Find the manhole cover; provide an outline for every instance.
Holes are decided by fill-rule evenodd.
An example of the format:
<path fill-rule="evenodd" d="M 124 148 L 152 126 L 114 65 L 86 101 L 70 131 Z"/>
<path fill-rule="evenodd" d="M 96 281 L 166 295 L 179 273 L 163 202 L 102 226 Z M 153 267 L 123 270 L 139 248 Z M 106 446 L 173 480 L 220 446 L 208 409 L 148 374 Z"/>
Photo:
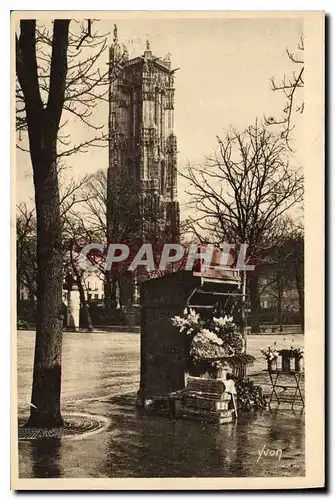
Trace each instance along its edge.
<path fill-rule="evenodd" d="M 18 440 L 30 440 L 46 438 L 81 438 L 87 435 L 98 432 L 106 428 L 109 422 L 107 418 L 98 415 L 94 415 L 79 413 L 73 413 L 69 414 L 63 414 L 64 427 L 60 428 L 53 428 L 49 429 L 43 428 L 31 428 L 25 427 L 28 418 L 18 418 Z"/>

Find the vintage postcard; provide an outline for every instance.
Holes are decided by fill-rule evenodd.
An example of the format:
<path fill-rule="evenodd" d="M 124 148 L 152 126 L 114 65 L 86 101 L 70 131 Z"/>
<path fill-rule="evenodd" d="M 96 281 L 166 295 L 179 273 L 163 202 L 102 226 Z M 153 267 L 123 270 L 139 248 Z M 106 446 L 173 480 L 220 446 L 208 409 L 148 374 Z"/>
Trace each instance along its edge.
<path fill-rule="evenodd" d="M 12 11 L 12 280 L 12 375 L 11 488 L 22 490 L 50 489 L 154 490 L 296 489 L 324 488 L 324 12 L 124 11 Z"/>

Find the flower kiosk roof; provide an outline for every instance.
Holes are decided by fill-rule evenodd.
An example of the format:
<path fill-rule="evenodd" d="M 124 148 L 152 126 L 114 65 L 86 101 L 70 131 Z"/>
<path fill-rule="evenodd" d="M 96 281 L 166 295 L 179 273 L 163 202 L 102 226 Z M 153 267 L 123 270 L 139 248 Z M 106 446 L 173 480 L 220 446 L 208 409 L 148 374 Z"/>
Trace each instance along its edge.
<path fill-rule="evenodd" d="M 173 326 L 171 318 L 176 315 L 180 315 L 186 307 L 196 308 L 199 313 L 210 314 L 214 311 L 224 314 L 227 303 L 233 299 L 241 297 L 240 282 L 239 276 L 233 271 L 224 275 L 218 275 L 211 272 L 197 272 L 183 270 L 146 281 L 141 284 L 140 298 L 141 312 L 141 375 L 139 396 L 143 399 L 155 397 L 167 397 L 170 392 L 185 388 L 185 340 L 177 328 Z"/>

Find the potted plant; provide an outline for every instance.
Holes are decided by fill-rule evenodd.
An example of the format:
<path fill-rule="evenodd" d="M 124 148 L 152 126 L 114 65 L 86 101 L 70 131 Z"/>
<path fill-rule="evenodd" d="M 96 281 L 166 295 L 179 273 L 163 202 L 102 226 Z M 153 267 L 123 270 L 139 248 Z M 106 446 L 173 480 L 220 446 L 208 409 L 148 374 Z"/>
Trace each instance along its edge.
<path fill-rule="evenodd" d="M 294 369 L 297 373 L 298 372 L 302 371 L 302 364 L 303 354 L 304 354 L 302 349 L 298 347 L 298 348 L 293 347 L 291 348 L 292 358 L 294 358 Z"/>
<path fill-rule="evenodd" d="M 277 365 L 278 357 L 280 353 L 276 348 L 277 347 L 271 348 L 271 346 L 268 346 L 267 349 L 260 349 L 260 350 L 264 357 L 267 361 L 268 369 L 269 372 L 273 372 L 277 370 Z"/>

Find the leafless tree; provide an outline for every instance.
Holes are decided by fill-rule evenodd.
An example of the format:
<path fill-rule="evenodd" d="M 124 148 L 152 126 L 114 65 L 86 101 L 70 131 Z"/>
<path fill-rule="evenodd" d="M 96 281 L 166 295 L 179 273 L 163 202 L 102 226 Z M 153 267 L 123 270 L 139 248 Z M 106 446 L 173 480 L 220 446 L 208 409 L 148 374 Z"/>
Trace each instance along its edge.
<path fill-rule="evenodd" d="M 303 332 L 305 327 L 304 314 L 304 232 L 302 228 L 297 227 L 292 233 L 290 237 L 292 250 L 292 258 L 294 273 L 293 273 L 296 285 L 296 289 L 298 294 L 299 310 L 300 320 L 300 324 Z"/>
<path fill-rule="evenodd" d="M 265 123 L 268 125 L 281 125 L 281 137 L 285 140 L 288 147 L 291 151 L 290 141 L 291 133 L 294 128 L 293 121 L 293 116 L 295 112 L 302 114 L 304 110 L 304 100 L 300 89 L 304 88 L 304 70 L 305 66 L 304 59 L 304 38 L 302 34 L 299 43 L 297 46 L 297 52 L 293 53 L 286 49 L 286 53 L 290 62 L 291 62 L 296 66 L 297 70 L 292 72 L 289 77 L 285 75 L 279 84 L 273 77 L 271 80 L 272 90 L 276 92 L 283 92 L 285 97 L 285 103 L 281 117 L 265 117 Z"/>
<path fill-rule="evenodd" d="M 86 288 L 85 279 L 86 275 L 85 271 L 78 266 L 78 254 L 80 250 L 85 243 L 87 237 L 86 232 L 83 235 L 83 229 L 82 220 L 78 217 L 73 217 L 70 211 L 65 214 L 64 220 L 63 233 L 64 259 L 64 265 L 65 269 L 64 274 L 68 276 L 72 276 L 74 281 L 78 288 L 80 298 L 80 302 L 88 331 L 93 331 L 93 325 L 86 297 Z"/>
<path fill-rule="evenodd" d="M 81 22 L 64 19 L 54 19 L 52 29 L 38 25 L 34 19 L 21 20 L 16 39 L 17 111 L 17 128 L 20 134 L 28 132 L 28 147 L 23 149 L 29 151 L 32 164 L 34 182 L 37 229 L 37 319 L 31 411 L 28 425 L 36 427 L 55 427 L 63 425 L 60 408 L 62 327 L 62 317 L 61 313 L 63 268 L 62 251 L 62 225 L 57 165 L 60 158 L 86 151 L 89 146 L 106 146 L 106 136 L 101 128 L 91 120 L 93 111 L 98 101 L 106 99 L 108 91 L 108 76 L 113 69 L 106 67 L 105 71 L 100 71 L 98 62 L 107 48 L 107 37 L 97 33 L 93 26 L 93 20 Z M 93 135 L 84 139 L 80 144 L 72 144 L 66 133 L 66 114 L 74 116 L 93 131 Z"/>
<path fill-rule="evenodd" d="M 185 173 L 180 173 L 190 183 L 187 192 L 190 197 L 190 206 L 196 214 L 188 220 L 190 226 L 202 241 L 211 241 L 218 244 L 228 242 L 237 245 L 248 244 L 248 261 L 257 265 L 255 270 L 249 273 L 248 281 L 252 313 L 252 325 L 254 330 L 258 328 L 258 314 L 260 306 L 258 283 L 259 279 L 257 266 L 260 261 L 264 249 L 269 248 L 278 240 L 282 232 L 282 225 L 278 223 L 288 211 L 292 210 L 303 198 L 303 177 L 300 170 L 292 170 L 289 166 L 285 141 L 279 136 L 269 132 L 265 126 L 259 126 L 256 120 L 255 125 L 249 127 L 243 132 L 232 131 L 222 140 L 218 138 L 218 153 L 213 157 L 208 158 L 204 164 L 196 166 L 189 165 Z"/>
<path fill-rule="evenodd" d="M 17 283 L 17 306 L 19 310 L 21 288 L 25 287 L 28 292 L 32 302 L 36 296 L 36 276 L 37 272 L 36 259 L 36 219 L 34 209 L 29 209 L 26 204 L 23 203 L 17 206 L 16 229 L 16 245 L 17 251 L 16 255 Z"/>
<path fill-rule="evenodd" d="M 17 305 L 21 304 L 19 294 L 22 286 L 26 289 L 33 303 L 37 295 L 37 271 L 36 248 L 37 237 L 36 230 L 36 216 L 34 207 L 29 208 L 25 202 L 17 206 L 16 228 L 17 250 Z M 85 201 L 85 195 L 83 192 L 83 186 L 91 177 L 86 175 L 78 181 L 72 178 L 69 179 L 64 176 L 60 175 L 60 210 L 63 223 L 62 226 L 62 252 L 64 275 L 71 269 L 77 279 L 84 277 L 77 273 L 78 269 L 73 269 L 73 247 L 69 245 L 69 240 L 75 241 L 82 235 L 74 233 L 78 229 L 71 221 L 71 211 L 73 212 L 77 206 Z M 85 298 L 79 284 L 79 289 L 81 297 L 81 304 L 85 313 L 87 310 Z M 86 313 L 86 318 L 89 330 L 91 329 L 90 320 Z"/>
<path fill-rule="evenodd" d="M 283 303 L 284 293 L 296 290 L 298 296 L 299 314 L 299 320 L 302 331 L 304 331 L 304 239 L 303 228 L 299 219 L 285 216 L 283 220 L 278 222 L 282 229 L 280 238 L 276 239 L 275 245 L 266 250 L 263 256 L 260 273 L 261 275 L 261 294 L 265 293 L 272 296 L 277 301 L 277 309 L 278 323 L 282 332 Z"/>
<path fill-rule="evenodd" d="M 163 237 L 163 227 L 164 217 L 152 205 L 153 201 L 152 197 L 145 197 L 139 192 L 135 183 L 130 182 L 128 172 L 124 169 L 115 169 L 108 179 L 106 170 L 98 170 L 84 185 L 82 195 L 85 200 L 81 205 L 79 210 L 71 210 L 71 217 L 77 221 L 77 233 L 82 235 L 82 243 L 87 244 L 96 242 L 108 244 L 113 243 L 123 243 L 128 245 L 130 249 L 130 259 L 135 255 L 142 244 L 146 240 L 159 247 L 159 237 Z M 116 295 L 118 287 L 120 294 L 120 303 L 121 309 L 124 295 L 123 289 L 128 283 L 124 280 L 130 260 L 120 264 L 110 271 L 105 269 L 105 260 L 106 254 L 102 255 L 95 253 L 87 256 L 97 268 L 97 273 L 104 281 L 104 296 L 106 319 L 111 321 L 114 317 L 117 304 Z"/>
<path fill-rule="evenodd" d="M 294 284 L 292 260 L 292 249 L 289 241 L 284 240 L 283 242 L 277 244 L 266 252 L 264 259 L 265 263 L 261 266 L 260 291 L 260 295 L 265 294 L 274 298 L 277 304 L 277 320 L 281 333 L 283 330 L 283 302 L 285 292 L 294 289 Z"/>
<path fill-rule="evenodd" d="M 66 217 L 68 213 L 73 213 L 76 207 L 81 206 L 90 197 L 87 193 L 83 192 L 83 187 L 91 181 L 92 175 L 85 175 L 78 180 L 75 179 L 67 174 L 63 177 L 62 172 L 59 175 L 60 203 L 60 207 L 61 217 L 64 223 L 66 221 Z"/>

